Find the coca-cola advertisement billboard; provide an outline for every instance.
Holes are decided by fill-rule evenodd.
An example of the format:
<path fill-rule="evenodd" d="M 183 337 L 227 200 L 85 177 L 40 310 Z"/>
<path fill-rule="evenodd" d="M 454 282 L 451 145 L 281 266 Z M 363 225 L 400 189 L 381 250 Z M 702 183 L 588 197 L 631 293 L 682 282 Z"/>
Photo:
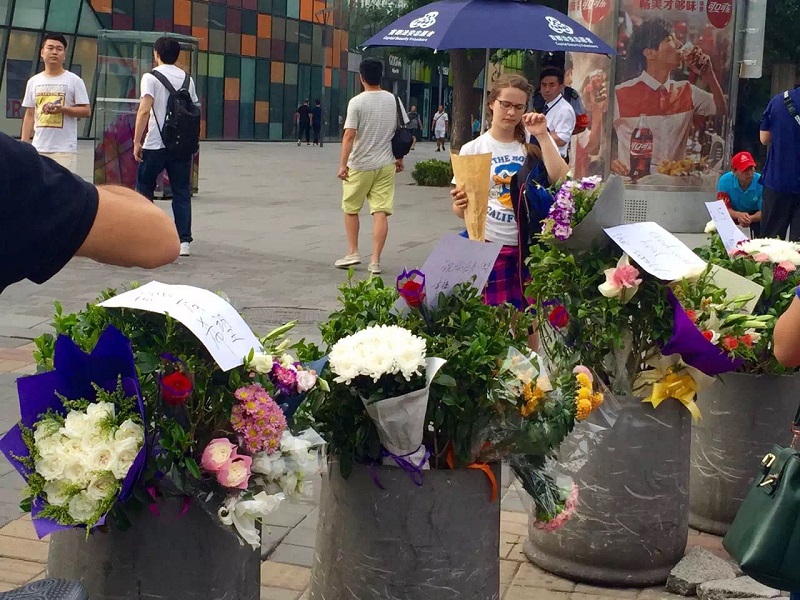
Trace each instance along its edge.
<path fill-rule="evenodd" d="M 598 107 L 591 101 L 586 106 L 599 112 L 591 121 L 599 120 L 610 129 L 610 135 L 601 136 L 610 142 L 610 148 L 602 148 L 603 141 L 588 144 L 588 149 L 597 152 L 596 159 L 580 160 L 577 148 L 575 159 L 576 175 L 582 169 L 588 169 L 589 174 L 603 174 L 610 171 L 624 177 L 629 186 L 691 189 L 714 189 L 719 175 L 724 171 L 725 143 L 728 133 L 728 104 L 730 92 L 734 30 L 734 0 L 616 0 L 616 19 L 604 18 L 594 25 L 583 18 L 586 3 L 594 4 L 596 0 L 571 0 L 571 16 L 577 16 L 590 27 L 605 26 L 610 40 L 616 38 L 619 55 L 616 60 L 613 85 L 605 87 L 605 106 Z M 593 77 L 602 88 L 600 69 L 596 66 L 588 73 L 583 65 L 599 59 L 574 56 L 573 75 Z M 600 118 L 599 107 L 610 112 L 604 120 Z M 602 157 L 611 157 L 607 166 Z"/>

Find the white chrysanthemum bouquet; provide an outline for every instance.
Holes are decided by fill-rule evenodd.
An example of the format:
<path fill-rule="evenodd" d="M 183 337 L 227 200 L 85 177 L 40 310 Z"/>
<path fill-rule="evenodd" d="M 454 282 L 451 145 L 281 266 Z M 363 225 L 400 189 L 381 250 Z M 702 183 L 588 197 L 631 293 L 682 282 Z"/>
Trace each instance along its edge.
<path fill-rule="evenodd" d="M 430 383 L 445 361 L 435 358 L 428 358 L 425 340 L 400 327 L 383 325 L 370 327 L 337 341 L 329 353 L 329 364 L 337 383 L 351 386 L 361 398 L 368 413 L 375 423 L 383 446 L 383 464 L 395 464 L 411 472 L 429 468 L 428 462 L 429 454 L 422 443 Z"/>

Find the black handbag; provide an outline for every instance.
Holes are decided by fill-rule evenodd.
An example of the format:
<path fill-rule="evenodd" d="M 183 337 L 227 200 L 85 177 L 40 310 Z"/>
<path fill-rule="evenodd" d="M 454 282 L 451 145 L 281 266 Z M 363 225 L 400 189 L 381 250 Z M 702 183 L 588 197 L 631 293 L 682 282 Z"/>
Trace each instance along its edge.
<path fill-rule="evenodd" d="M 412 131 L 406 127 L 406 123 L 402 111 L 399 97 L 395 96 L 397 111 L 397 128 L 392 139 L 392 148 L 393 154 L 396 159 L 402 159 L 409 153 L 413 144 L 414 140 Z"/>
<path fill-rule="evenodd" d="M 800 590 L 800 486 L 800 452 L 795 449 L 800 431 L 800 411 L 799 409 L 793 424 L 794 439 L 790 448 L 775 447 L 762 460 L 761 469 L 753 485 L 723 541 L 723 546 L 738 563 L 745 574 L 765 585 L 782 590 Z"/>

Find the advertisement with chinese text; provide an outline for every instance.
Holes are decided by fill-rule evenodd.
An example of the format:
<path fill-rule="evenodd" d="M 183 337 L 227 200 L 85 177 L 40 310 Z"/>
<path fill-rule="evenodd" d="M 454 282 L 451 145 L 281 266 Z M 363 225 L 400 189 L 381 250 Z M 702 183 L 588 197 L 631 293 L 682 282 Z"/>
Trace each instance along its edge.
<path fill-rule="evenodd" d="M 574 55 L 572 77 L 584 99 L 591 122 L 610 123 L 612 134 L 584 132 L 585 147 L 578 141 L 574 150 L 576 173 L 601 174 L 607 169 L 625 178 L 627 184 L 639 187 L 658 186 L 663 189 L 713 189 L 719 176 L 724 170 L 725 145 L 728 132 L 728 104 L 734 44 L 734 0 L 618 0 L 618 9 L 614 12 L 609 0 L 571 0 L 571 13 L 609 40 L 616 33 L 618 53 L 613 86 L 608 85 L 607 70 L 602 65 L 603 57 Z M 605 111 L 612 111 L 611 120 L 601 119 Z M 612 164 L 605 165 L 602 157 L 609 157 Z M 610 140 L 609 150 L 602 146 Z"/>

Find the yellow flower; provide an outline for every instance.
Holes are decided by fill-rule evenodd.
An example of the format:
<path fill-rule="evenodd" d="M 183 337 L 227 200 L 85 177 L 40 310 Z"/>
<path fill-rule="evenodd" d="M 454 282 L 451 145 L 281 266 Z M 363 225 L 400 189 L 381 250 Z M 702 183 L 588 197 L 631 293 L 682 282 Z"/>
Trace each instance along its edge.
<path fill-rule="evenodd" d="M 543 390 L 531 383 L 527 383 L 523 388 L 522 393 L 523 399 L 525 403 L 520 411 L 523 417 L 527 417 L 535 411 L 540 400 L 544 398 L 545 394 Z"/>
<path fill-rule="evenodd" d="M 576 375 L 576 379 L 580 387 L 587 388 L 591 388 L 592 383 L 588 376 L 584 373 L 580 373 Z"/>
<path fill-rule="evenodd" d="M 582 387 L 578 390 L 578 394 L 577 396 L 579 400 L 586 400 L 591 401 L 592 397 L 592 389 L 589 387 Z"/>
<path fill-rule="evenodd" d="M 604 397 L 602 393 L 598 392 L 593 394 L 591 400 L 592 410 L 596 410 L 598 408 L 602 405 L 604 401 Z"/>
<path fill-rule="evenodd" d="M 523 417 L 527 417 L 531 415 L 535 411 L 536 407 L 536 403 L 527 403 L 523 405 L 520 411 Z"/>
<path fill-rule="evenodd" d="M 578 399 L 576 402 L 577 407 L 576 414 L 576 419 L 580 421 L 584 420 L 588 417 L 592 410 L 592 403 L 588 400 Z"/>

